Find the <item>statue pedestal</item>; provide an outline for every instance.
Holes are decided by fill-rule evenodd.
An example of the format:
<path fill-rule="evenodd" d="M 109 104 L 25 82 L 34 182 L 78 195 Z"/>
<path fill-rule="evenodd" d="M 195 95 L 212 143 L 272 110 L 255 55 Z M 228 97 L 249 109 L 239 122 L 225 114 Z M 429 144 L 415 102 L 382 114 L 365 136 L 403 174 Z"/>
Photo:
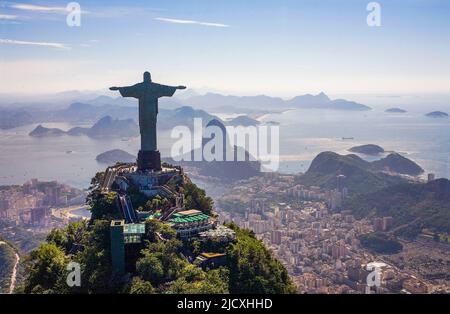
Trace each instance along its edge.
<path fill-rule="evenodd" d="M 149 170 L 160 171 L 161 169 L 161 160 L 159 151 L 144 151 L 140 150 L 138 154 L 137 165 L 138 163 L 138 170 L 142 171 Z"/>

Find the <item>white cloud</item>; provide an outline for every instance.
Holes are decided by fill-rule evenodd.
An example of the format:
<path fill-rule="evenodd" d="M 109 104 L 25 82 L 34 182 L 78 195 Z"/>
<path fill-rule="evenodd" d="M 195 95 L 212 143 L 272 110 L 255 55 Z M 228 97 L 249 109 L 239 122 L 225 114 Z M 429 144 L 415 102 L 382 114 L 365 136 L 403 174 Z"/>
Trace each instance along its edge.
<path fill-rule="evenodd" d="M 101 18 L 118 18 L 126 16 L 146 16 L 152 12 L 160 12 L 165 11 L 164 9 L 148 7 L 120 6 L 104 6 L 91 7 L 91 10 L 84 10 L 85 5 L 81 5 L 81 14 L 88 14 L 92 17 Z M 70 11 L 66 6 L 62 6 L 39 5 L 23 3 L 6 3 L 5 6 L 11 9 L 25 11 L 31 14 L 38 14 L 47 18 L 51 15 L 57 14 L 58 15 L 65 15 Z"/>
<path fill-rule="evenodd" d="M 16 20 L 18 17 L 16 15 L 0 14 L 0 20 Z"/>
<path fill-rule="evenodd" d="M 164 11 L 164 9 L 143 7 L 117 6 L 102 6 L 100 7 L 96 7 L 91 10 L 87 11 L 82 9 L 81 13 L 90 15 L 94 17 L 105 18 L 116 18 L 126 16 L 133 16 L 147 14 L 150 12 L 159 12 Z M 22 3 L 13 3 L 6 5 L 10 8 L 13 9 L 46 14 L 44 13 L 53 14 L 53 13 L 60 14 L 67 14 L 68 12 L 67 7 L 57 6 L 47 6 L 30 4 Z"/>
<path fill-rule="evenodd" d="M 20 3 L 13 3 L 8 5 L 9 8 L 18 10 L 27 11 L 35 13 L 50 14 L 60 14 L 64 15 L 68 14 L 71 10 L 71 9 L 67 7 L 57 6 L 46 6 L 30 4 Z M 81 10 L 81 13 L 85 14 L 89 14 L 90 12 L 89 11 Z"/>
<path fill-rule="evenodd" d="M 54 7 L 48 6 L 44 6 L 29 4 L 19 3 L 15 3 L 10 5 L 10 8 L 14 8 L 14 9 L 30 11 L 41 12 L 62 12 L 67 13 L 67 11 L 66 7 L 60 7 L 52 6 Z"/>
<path fill-rule="evenodd" d="M 39 46 L 48 47 L 67 50 L 71 49 L 70 47 L 65 45 L 65 44 L 60 43 L 44 42 L 38 42 L 26 41 L 7 39 L 0 39 L 0 44 L 20 45 L 24 45 Z"/>
<path fill-rule="evenodd" d="M 219 23 L 204 22 L 192 20 L 175 19 L 169 18 L 158 17 L 154 19 L 160 21 L 161 21 L 169 23 L 178 24 L 185 24 L 198 25 L 214 27 L 230 27 L 230 26 L 225 24 Z"/>
<path fill-rule="evenodd" d="M 154 12 L 160 12 L 164 10 L 162 9 L 145 7 L 129 6 L 104 6 L 92 8 L 91 12 L 90 12 L 93 17 L 102 18 L 116 18 L 127 17 L 127 16 L 136 18 L 141 17 L 146 17 Z"/>

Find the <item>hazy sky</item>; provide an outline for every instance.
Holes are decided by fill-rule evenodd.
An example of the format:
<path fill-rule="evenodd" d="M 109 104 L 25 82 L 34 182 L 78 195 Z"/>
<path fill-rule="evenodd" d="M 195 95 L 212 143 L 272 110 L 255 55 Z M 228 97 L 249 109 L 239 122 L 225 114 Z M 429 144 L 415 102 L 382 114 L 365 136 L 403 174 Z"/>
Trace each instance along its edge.
<path fill-rule="evenodd" d="M 366 22 L 368 1 L 352 0 L 341 1 L 295 0 L 187 0 L 135 1 L 78 1 L 82 10 L 81 27 L 67 27 L 65 7 L 69 1 L 0 1 L 0 93 L 21 92 L 28 93 L 102 89 L 112 85 L 127 85 L 141 80 L 143 71 L 150 70 L 155 81 L 168 84 L 243 94 L 291 95 L 324 91 L 328 93 L 393 93 L 450 92 L 450 1 L 427 0 L 381 1 L 381 27 L 369 27 Z"/>

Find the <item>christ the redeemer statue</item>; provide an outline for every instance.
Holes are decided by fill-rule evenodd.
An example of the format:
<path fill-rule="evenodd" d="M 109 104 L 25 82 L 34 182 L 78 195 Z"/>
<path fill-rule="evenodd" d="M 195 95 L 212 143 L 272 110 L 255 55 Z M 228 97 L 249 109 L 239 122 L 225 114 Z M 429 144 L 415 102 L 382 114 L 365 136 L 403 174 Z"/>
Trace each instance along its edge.
<path fill-rule="evenodd" d="M 138 170 L 161 170 L 160 154 L 157 149 L 157 133 L 156 129 L 158 109 L 158 98 L 163 97 L 171 97 L 177 89 L 186 89 L 186 86 L 179 86 L 175 87 L 152 83 L 150 72 L 144 72 L 144 81 L 135 85 L 126 87 L 111 87 L 110 90 L 114 91 L 118 90 L 123 97 L 131 97 L 139 99 L 139 122 L 141 138 L 141 149 L 138 156 Z"/>

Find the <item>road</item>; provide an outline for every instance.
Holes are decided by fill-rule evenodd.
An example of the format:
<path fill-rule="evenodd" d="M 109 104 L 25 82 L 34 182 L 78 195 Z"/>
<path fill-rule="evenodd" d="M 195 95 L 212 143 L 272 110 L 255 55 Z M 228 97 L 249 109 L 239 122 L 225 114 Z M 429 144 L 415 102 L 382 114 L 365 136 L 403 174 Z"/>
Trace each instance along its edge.
<path fill-rule="evenodd" d="M 9 246 L 14 250 L 15 254 L 16 261 L 11 275 L 10 283 L 9 294 L 13 294 L 14 290 L 15 290 L 17 275 L 17 271 L 20 260 L 20 256 L 16 253 L 14 249 L 9 243 L 2 241 L 0 241 L 0 245 L 7 245 Z"/>
<path fill-rule="evenodd" d="M 84 205 L 73 205 L 75 206 L 70 206 L 52 209 L 52 215 L 56 217 L 57 218 L 63 219 L 78 218 L 90 218 L 88 217 L 73 213 L 74 211 L 87 210 L 88 210 L 88 206 Z"/>
<path fill-rule="evenodd" d="M 17 272 L 18 266 L 20 261 L 20 257 L 16 252 L 15 254 L 16 260 L 11 277 L 11 282 L 9 292 L 9 294 L 13 294 L 15 289 L 16 284 Z"/>

